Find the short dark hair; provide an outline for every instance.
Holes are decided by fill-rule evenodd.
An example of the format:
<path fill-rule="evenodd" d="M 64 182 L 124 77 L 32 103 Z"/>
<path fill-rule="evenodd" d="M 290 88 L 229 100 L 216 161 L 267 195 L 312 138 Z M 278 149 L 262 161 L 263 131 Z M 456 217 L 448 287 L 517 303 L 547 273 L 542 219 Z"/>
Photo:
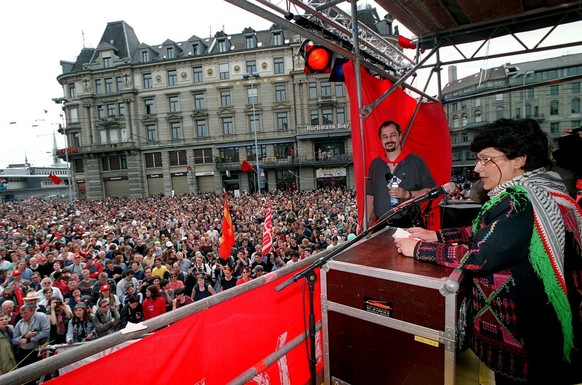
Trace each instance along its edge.
<path fill-rule="evenodd" d="M 378 135 L 380 138 L 381 134 L 382 128 L 386 127 L 390 125 L 394 125 L 398 133 L 401 134 L 402 132 L 400 125 L 394 121 L 391 120 L 383 122 L 378 129 Z"/>
<path fill-rule="evenodd" d="M 486 148 L 491 147 L 500 151 L 506 155 L 508 159 L 514 159 L 521 156 L 527 156 L 523 169 L 527 171 L 550 166 L 548 139 L 546 134 L 534 119 L 500 119 L 490 124 L 485 125 L 475 137 L 470 146 L 470 150 L 477 153 Z"/>

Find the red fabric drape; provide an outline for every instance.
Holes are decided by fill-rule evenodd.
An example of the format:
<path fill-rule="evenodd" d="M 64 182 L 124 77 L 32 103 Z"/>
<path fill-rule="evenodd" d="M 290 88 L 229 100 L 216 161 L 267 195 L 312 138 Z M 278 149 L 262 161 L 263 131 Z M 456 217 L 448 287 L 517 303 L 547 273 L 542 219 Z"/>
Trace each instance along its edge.
<path fill-rule="evenodd" d="M 301 343 L 276 362 L 266 368 L 261 361 L 292 340 L 306 332 L 304 327 L 308 324 L 309 302 L 305 279 L 298 281 L 277 292 L 274 287 L 291 278 L 295 271 L 249 291 L 191 315 L 143 339 L 51 380 L 46 384 L 55 385 L 67 384 L 103 385 L 104 377 L 98 373 L 107 373 L 106 384 L 111 385 L 139 384 L 144 385 L 190 385 L 194 384 L 217 385 L 226 384 L 251 367 L 264 371 L 246 384 L 267 384 L 274 385 L 307 384 L 310 378 L 308 355 L 305 343 Z M 317 276 L 314 295 L 315 322 L 321 321 L 321 310 L 319 269 L 315 269 Z M 317 334 L 316 356 L 318 373 L 323 369 L 321 330 Z"/>
<path fill-rule="evenodd" d="M 360 113 L 357 100 L 354 67 L 353 62 L 349 61 L 343 66 L 346 85 L 350 102 L 350 110 L 352 133 L 352 142 L 356 188 L 356 195 L 358 206 L 358 214 L 361 222 L 364 216 L 365 183 L 367 179 L 369 166 L 372 160 L 384 153 L 378 134 L 378 128 L 383 121 L 392 120 L 398 122 L 405 131 L 412 117 L 417 101 L 400 88 L 396 90 L 391 94 L 378 106 L 372 112 L 364 121 L 364 130 L 360 129 Z M 450 180 L 452 165 L 452 150 L 447 120 L 441 103 L 427 102 L 422 104 L 418 112 L 404 143 L 403 148 L 407 151 L 421 156 L 427 164 L 437 184 L 441 186 Z M 394 84 L 390 81 L 378 79 L 372 76 L 362 66 L 361 71 L 363 105 L 367 105 L 372 103 Z M 440 227 L 440 218 L 439 211 L 435 207 L 432 211 L 432 218 L 428 227 L 435 229 Z M 363 130 L 364 138 L 364 148 L 362 148 L 361 134 Z M 432 205 L 437 206 L 434 201 Z"/>

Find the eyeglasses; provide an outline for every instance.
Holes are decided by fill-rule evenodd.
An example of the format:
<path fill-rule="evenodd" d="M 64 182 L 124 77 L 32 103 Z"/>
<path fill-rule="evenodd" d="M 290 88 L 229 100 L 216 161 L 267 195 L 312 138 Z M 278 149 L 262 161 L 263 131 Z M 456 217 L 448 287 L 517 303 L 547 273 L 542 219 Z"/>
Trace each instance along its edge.
<path fill-rule="evenodd" d="M 111 306 L 109 304 L 105 304 L 100 306 L 101 308 L 105 308 Z"/>
<path fill-rule="evenodd" d="M 475 165 L 477 165 L 479 163 L 484 166 L 491 161 L 493 161 L 493 159 L 508 155 L 507 153 L 504 153 L 499 155 L 490 157 L 482 158 L 477 157 L 475 161 Z"/>
<path fill-rule="evenodd" d="M 392 134 L 387 135 L 383 135 L 379 138 L 384 139 L 391 139 L 399 137 L 400 135 L 396 133 L 392 133 Z"/>

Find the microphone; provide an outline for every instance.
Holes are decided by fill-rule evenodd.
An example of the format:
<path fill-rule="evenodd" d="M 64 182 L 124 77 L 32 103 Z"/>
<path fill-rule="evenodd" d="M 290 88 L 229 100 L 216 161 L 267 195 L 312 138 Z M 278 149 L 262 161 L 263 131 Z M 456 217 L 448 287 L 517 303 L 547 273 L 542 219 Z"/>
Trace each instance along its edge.
<path fill-rule="evenodd" d="M 454 191 L 455 187 L 454 182 L 449 182 L 443 185 L 433 188 L 424 194 L 413 198 L 408 199 L 390 210 L 395 213 L 414 205 L 418 204 L 425 201 L 434 199 L 444 194 L 448 194 Z"/>

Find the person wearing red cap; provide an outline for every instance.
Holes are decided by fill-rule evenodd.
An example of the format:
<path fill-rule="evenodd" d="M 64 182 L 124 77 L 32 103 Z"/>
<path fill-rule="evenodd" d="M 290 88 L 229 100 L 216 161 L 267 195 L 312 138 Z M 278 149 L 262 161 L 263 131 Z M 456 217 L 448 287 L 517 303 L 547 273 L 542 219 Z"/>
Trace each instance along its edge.
<path fill-rule="evenodd" d="M 118 312 L 120 308 L 120 301 L 116 294 L 113 293 L 112 288 L 109 284 L 103 284 L 100 288 L 99 298 L 98 298 L 97 303 L 93 308 L 94 314 L 99 308 L 99 304 L 103 298 L 109 301 L 108 303 L 111 304 L 111 308 Z"/>

